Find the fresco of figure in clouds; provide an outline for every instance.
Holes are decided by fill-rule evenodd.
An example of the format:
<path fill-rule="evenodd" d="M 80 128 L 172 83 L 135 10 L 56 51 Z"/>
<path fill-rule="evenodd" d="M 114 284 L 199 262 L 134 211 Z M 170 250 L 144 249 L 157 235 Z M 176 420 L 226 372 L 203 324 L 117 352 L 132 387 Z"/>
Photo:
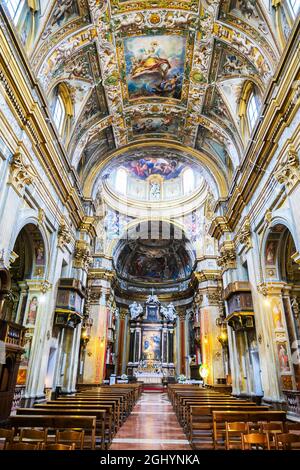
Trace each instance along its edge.
<path fill-rule="evenodd" d="M 165 36 L 145 36 L 126 38 L 124 41 L 124 47 L 126 67 L 126 74 L 128 89 L 129 99 L 137 99 L 143 97 L 160 97 L 181 99 L 182 83 L 184 72 L 184 68 L 186 44 L 186 38 L 182 36 L 167 35 Z"/>

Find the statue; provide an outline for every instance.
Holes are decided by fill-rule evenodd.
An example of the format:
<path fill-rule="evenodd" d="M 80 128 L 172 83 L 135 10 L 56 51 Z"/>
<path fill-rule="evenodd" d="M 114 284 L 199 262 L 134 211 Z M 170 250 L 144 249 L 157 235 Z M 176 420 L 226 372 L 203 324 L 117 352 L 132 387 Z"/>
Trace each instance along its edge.
<path fill-rule="evenodd" d="M 133 320 L 139 317 L 143 312 L 143 307 L 135 301 L 130 305 L 129 304 L 129 309 L 131 317 L 131 320 Z"/>
<path fill-rule="evenodd" d="M 156 182 L 152 182 L 150 188 L 150 199 L 153 200 L 159 200 L 160 198 L 160 185 Z"/>
<path fill-rule="evenodd" d="M 146 303 L 160 303 L 158 299 L 157 295 L 156 295 L 152 293 L 153 294 L 149 295 L 146 301 Z"/>
<path fill-rule="evenodd" d="M 166 307 L 161 307 L 161 312 L 167 321 L 171 321 L 174 322 L 177 317 L 175 308 L 173 304 L 171 303 Z"/>

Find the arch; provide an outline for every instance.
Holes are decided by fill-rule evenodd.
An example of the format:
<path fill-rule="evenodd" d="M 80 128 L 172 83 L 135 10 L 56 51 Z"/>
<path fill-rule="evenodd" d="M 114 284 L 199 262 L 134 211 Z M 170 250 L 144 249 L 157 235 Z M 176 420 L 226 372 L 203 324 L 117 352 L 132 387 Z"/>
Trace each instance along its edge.
<path fill-rule="evenodd" d="M 1 307 L 1 317 L 5 320 L 23 324 L 25 317 L 25 310 L 29 300 L 28 294 L 29 292 L 29 279 L 32 285 L 35 285 L 45 278 L 48 256 L 46 258 L 46 250 L 43 236 L 37 225 L 32 223 L 28 223 L 28 218 L 26 223 L 20 224 L 21 228 L 15 234 L 12 242 L 13 244 L 11 252 L 11 264 L 9 269 L 10 285 L 8 293 Z"/>
<path fill-rule="evenodd" d="M 119 237 L 115 242 L 112 252 L 112 260 L 115 271 L 120 279 L 125 279 L 134 284 L 142 282 L 155 282 L 154 279 L 159 278 L 162 283 L 175 283 L 184 281 L 189 279 L 195 267 L 196 259 L 195 250 L 186 235 L 185 229 L 172 221 L 163 221 L 161 218 L 156 220 L 146 219 L 142 221 L 137 221 L 122 232 L 128 236 Z M 143 273 L 143 267 L 147 268 Z M 154 221 L 155 227 L 152 226 Z M 150 272 L 149 265 L 151 266 Z"/>
<path fill-rule="evenodd" d="M 188 239 L 188 234 L 186 230 L 186 227 L 177 220 L 171 220 L 163 217 L 159 217 L 153 218 L 145 217 L 147 218 L 141 218 L 137 220 L 131 221 L 125 226 L 121 235 L 117 238 L 112 240 L 107 248 L 107 257 L 112 258 L 114 254 L 114 251 L 120 239 L 124 238 L 125 234 L 136 227 L 138 225 L 145 223 L 154 222 L 156 223 L 161 222 L 172 225 L 183 232 L 184 236 Z M 194 246 L 190 249 L 194 250 Z"/>
<path fill-rule="evenodd" d="M 265 280 L 271 280 L 282 281 L 281 271 L 281 267 L 279 258 L 281 246 L 288 233 L 289 233 L 293 240 L 295 245 L 295 251 L 299 252 L 299 244 L 297 235 L 294 227 L 291 221 L 284 217 L 277 214 L 272 220 L 266 229 L 261 244 L 261 258 L 263 274 Z M 270 259 L 266 259 L 268 255 Z M 274 270 L 274 274 L 270 273 Z"/>
<path fill-rule="evenodd" d="M 297 350 L 300 339 L 300 322 L 299 318 L 300 286 L 300 278 L 299 265 L 295 260 L 293 255 L 298 253 L 296 246 L 297 240 L 287 225 L 282 223 L 282 219 L 279 217 L 273 221 L 266 233 L 264 246 L 265 248 L 263 252 L 265 277 L 268 287 L 266 302 L 266 314 L 270 314 L 270 320 L 275 333 L 274 337 L 275 343 L 275 350 L 278 360 L 278 371 L 280 382 L 280 386 L 282 390 L 286 389 L 286 383 L 289 382 L 289 389 L 299 389 L 300 383 L 300 364 L 296 361 L 292 361 L 295 347 L 297 352 Z"/>
<path fill-rule="evenodd" d="M 122 147 L 115 151 L 110 153 L 105 159 L 96 163 L 90 172 L 84 183 L 83 190 L 84 196 L 89 198 L 93 195 L 95 183 L 99 174 L 105 166 L 115 158 L 118 157 L 126 152 L 149 147 L 158 146 L 162 148 L 166 148 L 178 150 L 187 153 L 201 163 L 210 173 L 215 182 L 218 189 L 219 196 L 223 197 L 227 195 L 228 185 L 225 175 L 219 166 L 210 158 L 204 153 L 191 148 L 187 148 L 175 142 L 165 142 L 150 140 L 146 142 L 135 142 L 129 145 Z"/>
<path fill-rule="evenodd" d="M 18 236 L 22 230 L 23 229 L 28 225 L 34 225 L 41 235 L 45 250 L 45 263 L 47 267 L 49 261 L 50 247 L 50 246 L 46 231 L 45 230 L 43 226 L 39 224 L 39 222 L 36 216 L 32 215 L 33 216 L 29 216 L 25 217 L 19 221 L 15 227 L 15 229 L 11 238 L 9 246 L 9 252 L 12 252 Z M 46 276 L 46 272 L 45 270 L 45 274 L 44 278 Z"/>

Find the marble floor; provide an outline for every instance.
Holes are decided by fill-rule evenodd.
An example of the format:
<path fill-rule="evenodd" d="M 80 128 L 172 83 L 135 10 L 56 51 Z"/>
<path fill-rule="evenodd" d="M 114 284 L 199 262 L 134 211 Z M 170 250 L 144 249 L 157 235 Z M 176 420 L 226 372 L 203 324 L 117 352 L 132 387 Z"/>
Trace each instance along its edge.
<path fill-rule="evenodd" d="M 156 393 L 144 392 L 134 408 L 130 416 L 119 430 L 112 443 L 110 449 L 115 450 L 190 450 L 191 448 L 181 427 L 178 422 L 175 414 L 166 393 Z"/>

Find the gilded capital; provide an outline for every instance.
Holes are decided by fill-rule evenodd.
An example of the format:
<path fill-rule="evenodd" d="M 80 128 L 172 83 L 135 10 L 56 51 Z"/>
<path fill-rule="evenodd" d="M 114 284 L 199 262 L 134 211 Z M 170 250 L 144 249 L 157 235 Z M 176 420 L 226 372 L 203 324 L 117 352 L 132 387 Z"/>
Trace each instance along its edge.
<path fill-rule="evenodd" d="M 90 247 L 88 242 L 84 240 L 77 240 L 75 246 L 74 258 L 73 263 L 74 267 L 78 269 L 83 269 L 88 272 L 89 266 L 90 266 L 92 262 L 92 258 L 90 255 Z"/>
<path fill-rule="evenodd" d="M 69 228 L 67 224 L 64 220 L 62 220 L 58 230 L 58 247 L 62 248 L 69 244 L 71 241 L 72 240 L 72 236 Z"/>
<path fill-rule="evenodd" d="M 242 227 L 238 236 L 238 239 L 239 243 L 243 245 L 248 249 L 252 248 L 251 230 L 250 221 L 248 217 L 247 217 Z"/>
<path fill-rule="evenodd" d="M 10 164 L 10 168 L 9 185 L 10 183 L 21 196 L 26 186 L 32 184 L 36 176 L 36 174 L 30 164 L 26 163 L 24 156 L 23 156 L 19 150 L 13 156 Z"/>
<path fill-rule="evenodd" d="M 95 217 L 89 216 L 85 216 L 82 221 L 80 225 L 80 231 L 88 233 L 90 236 L 92 238 L 96 236 L 95 225 Z"/>
<path fill-rule="evenodd" d="M 281 184 L 285 185 L 288 192 L 292 190 L 299 182 L 300 180 L 299 159 L 297 153 L 294 149 L 290 148 L 289 149 L 284 159 L 280 163 L 278 169 L 274 172 L 274 176 L 277 181 Z"/>
<path fill-rule="evenodd" d="M 219 238 L 226 232 L 231 232 L 227 218 L 223 216 L 218 216 L 213 219 L 209 228 L 209 235 L 217 239 L 221 239 Z"/>
<path fill-rule="evenodd" d="M 236 267 L 236 252 L 235 247 L 233 241 L 225 241 L 221 246 L 219 252 L 220 250 L 220 255 L 217 260 L 217 264 L 221 267 L 223 271 L 225 271 L 229 269 L 235 269 Z"/>

